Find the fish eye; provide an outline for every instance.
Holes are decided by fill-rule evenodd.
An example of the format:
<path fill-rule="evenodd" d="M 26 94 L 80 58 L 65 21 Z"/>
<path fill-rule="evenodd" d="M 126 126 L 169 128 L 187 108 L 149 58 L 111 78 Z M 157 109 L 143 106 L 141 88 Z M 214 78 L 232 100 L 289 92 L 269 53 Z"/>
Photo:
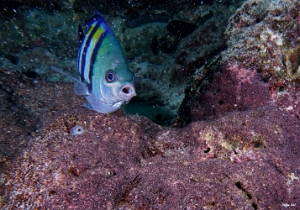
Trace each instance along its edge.
<path fill-rule="evenodd" d="M 109 69 L 106 73 L 105 78 L 108 83 L 114 82 L 116 78 L 116 76 L 114 72 L 110 70 Z"/>

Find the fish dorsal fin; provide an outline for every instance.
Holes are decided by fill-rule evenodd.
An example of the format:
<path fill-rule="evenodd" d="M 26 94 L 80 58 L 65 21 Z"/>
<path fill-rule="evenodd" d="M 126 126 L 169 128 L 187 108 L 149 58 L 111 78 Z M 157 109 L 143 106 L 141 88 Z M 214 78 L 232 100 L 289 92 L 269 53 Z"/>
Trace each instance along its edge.
<path fill-rule="evenodd" d="M 84 83 L 80 81 L 76 81 L 74 84 L 74 88 L 73 88 L 75 96 L 76 95 L 82 95 L 87 96 L 85 95 L 90 95 L 88 86 Z"/>
<path fill-rule="evenodd" d="M 85 33 L 87 33 L 88 29 L 91 27 L 94 22 L 98 22 L 107 24 L 105 19 L 102 15 L 101 13 L 97 12 L 93 15 L 93 17 L 89 19 L 85 22 Z"/>
<path fill-rule="evenodd" d="M 84 33 L 81 25 L 78 25 L 78 33 L 79 47 L 80 49 L 80 45 L 81 46 L 84 39 L 84 37 L 88 30 L 95 21 L 98 22 L 105 22 L 106 24 L 106 21 L 104 17 L 98 12 L 96 12 L 93 17 L 89 19 L 85 22 L 85 26 L 84 31 L 85 31 Z"/>
<path fill-rule="evenodd" d="M 74 91 L 75 95 L 90 95 L 88 85 L 78 79 L 72 75 L 53 66 L 51 66 L 51 69 L 56 72 L 63 74 L 67 76 L 75 81 L 74 86 Z"/>

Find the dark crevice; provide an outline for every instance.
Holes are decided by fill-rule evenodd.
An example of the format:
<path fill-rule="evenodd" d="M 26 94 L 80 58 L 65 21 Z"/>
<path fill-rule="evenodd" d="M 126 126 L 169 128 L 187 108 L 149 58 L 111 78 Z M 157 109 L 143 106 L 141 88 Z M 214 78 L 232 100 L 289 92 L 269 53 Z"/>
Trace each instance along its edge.
<path fill-rule="evenodd" d="M 248 192 L 240 181 L 239 181 L 235 183 L 235 185 L 238 189 L 242 191 L 245 196 L 246 196 L 248 200 L 252 200 L 253 198 L 253 197 L 250 192 Z M 252 206 L 254 209 L 258 209 L 258 205 L 254 202 L 253 201 Z"/>

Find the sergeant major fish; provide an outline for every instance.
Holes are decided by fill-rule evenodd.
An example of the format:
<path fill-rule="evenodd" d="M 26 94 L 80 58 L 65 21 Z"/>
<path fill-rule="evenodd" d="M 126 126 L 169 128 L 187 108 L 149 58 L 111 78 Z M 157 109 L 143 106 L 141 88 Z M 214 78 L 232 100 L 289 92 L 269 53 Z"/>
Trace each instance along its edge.
<path fill-rule="evenodd" d="M 115 111 L 121 107 L 121 105 L 130 101 L 132 97 L 136 96 L 135 88 L 133 84 L 134 75 L 129 69 L 122 48 L 117 39 L 104 18 L 100 13 L 96 13 L 91 19 L 86 22 L 85 27 L 85 35 L 83 35 L 81 27 L 79 25 L 79 45 L 77 65 L 78 69 L 79 79 L 55 67 L 51 66 L 51 69 L 68 76 L 75 80 L 74 87 L 74 93 L 77 95 L 83 95 L 88 102 L 87 107 L 101 113 L 110 113 Z"/>

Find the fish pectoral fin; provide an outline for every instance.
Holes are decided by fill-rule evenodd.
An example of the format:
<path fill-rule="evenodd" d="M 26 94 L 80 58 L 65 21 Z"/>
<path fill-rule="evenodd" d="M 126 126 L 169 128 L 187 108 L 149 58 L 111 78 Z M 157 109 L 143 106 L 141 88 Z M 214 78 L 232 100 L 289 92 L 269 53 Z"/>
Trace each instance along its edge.
<path fill-rule="evenodd" d="M 88 103 L 84 103 L 83 106 L 88 108 L 88 109 L 92 110 L 96 111 L 95 110 L 91 104 L 87 102 Z"/>
<path fill-rule="evenodd" d="M 51 66 L 51 69 L 56 72 L 63 74 L 69 77 L 75 81 L 74 86 L 74 91 L 75 95 L 90 95 L 88 88 L 88 86 L 84 83 L 78 79 L 76 78 L 72 75 L 57 68 L 53 66 Z"/>
<path fill-rule="evenodd" d="M 88 87 L 86 84 L 80 81 L 76 81 L 74 84 L 74 91 L 75 95 L 82 95 L 87 96 L 85 95 L 90 95 Z"/>
<path fill-rule="evenodd" d="M 72 75 L 64 71 L 53 66 L 51 66 L 51 69 L 54 71 L 62 74 L 69 77 L 70 78 L 76 81 L 77 82 L 81 82 L 81 81 Z"/>

